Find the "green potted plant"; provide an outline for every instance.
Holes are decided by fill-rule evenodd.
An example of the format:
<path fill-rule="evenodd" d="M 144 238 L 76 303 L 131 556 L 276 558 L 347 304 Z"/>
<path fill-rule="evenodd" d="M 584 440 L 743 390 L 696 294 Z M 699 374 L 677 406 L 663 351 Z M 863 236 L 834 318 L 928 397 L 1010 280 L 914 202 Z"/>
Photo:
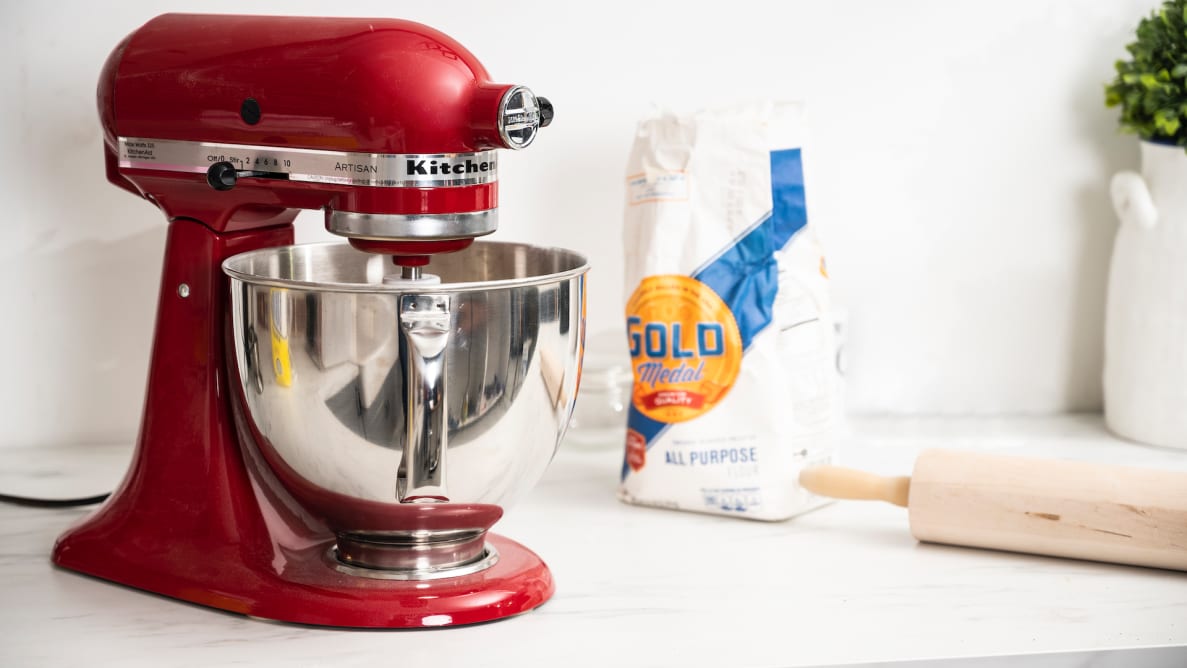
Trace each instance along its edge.
<path fill-rule="evenodd" d="M 1116 76 L 1106 87 L 1106 105 L 1120 108 L 1120 130 L 1138 135 L 1141 141 L 1141 173 L 1126 170 L 1113 176 L 1110 193 L 1120 221 L 1110 269 L 1106 323 L 1104 385 L 1106 421 L 1110 429 L 1123 436 L 1141 442 L 1187 448 L 1187 149 L 1187 0 L 1169 0 L 1137 25 L 1136 40 L 1127 46 L 1130 58 L 1116 62 Z"/>
<path fill-rule="evenodd" d="M 1136 134 L 1144 141 L 1187 147 L 1187 31 L 1187 0 L 1167 0 L 1160 9 L 1140 21 L 1136 31 L 1136 41 L 1126 46 L 1131 58 L 1115 62 L 1116 76 L 1106 87 L 1106 106 L 1121 108 L 1120 125 L 1123 132 Z"/>

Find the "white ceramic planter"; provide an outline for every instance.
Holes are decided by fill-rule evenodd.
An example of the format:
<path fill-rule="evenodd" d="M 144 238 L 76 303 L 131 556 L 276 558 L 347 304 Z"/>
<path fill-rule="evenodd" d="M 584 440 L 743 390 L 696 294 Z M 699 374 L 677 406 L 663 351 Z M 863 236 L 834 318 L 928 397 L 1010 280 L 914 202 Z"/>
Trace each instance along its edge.
<path fill-rule="evenodd" d="M 1110 270 L 1107 309 L 1104 376 L 1105 413 L 1108 427 L 1120 436 L 1149 444 L 1187 448 L 1187 152 L 1181 147 L 1141 142 L 1142 174 L 1128 171 L 1115 174 L 1111 186 L 1112 199 L 1121 224 L 1117 234 Z"/>

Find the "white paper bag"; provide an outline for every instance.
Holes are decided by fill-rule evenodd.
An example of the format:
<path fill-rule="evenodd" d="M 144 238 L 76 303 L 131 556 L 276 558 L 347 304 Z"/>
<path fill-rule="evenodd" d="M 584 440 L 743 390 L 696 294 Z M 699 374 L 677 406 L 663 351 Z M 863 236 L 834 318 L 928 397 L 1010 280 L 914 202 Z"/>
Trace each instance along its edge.
<path fill-rule="evenodd" d="M 832 461 L 832 431 L 838 418 L 835 357 L 824 258 L 807 218 L 800 105 L 771 103 L 680 116 L 665 114 L 640 122 L 627 170 L 624 244 L 627 299 L 627 333 L 635 378 L 619 498 L 631 503 L 767 520 L 785 519 L 825 503 L 799 488 L 796 477 L 804 466 Z"/>

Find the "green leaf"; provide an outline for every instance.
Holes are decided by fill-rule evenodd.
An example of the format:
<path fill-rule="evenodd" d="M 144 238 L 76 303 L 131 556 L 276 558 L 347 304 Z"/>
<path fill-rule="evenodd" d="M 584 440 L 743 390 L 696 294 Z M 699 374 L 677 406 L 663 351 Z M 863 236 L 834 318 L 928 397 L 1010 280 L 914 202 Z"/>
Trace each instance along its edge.
<path fill-rule="evenodd" d="M 1148 90 L 1152 90 L 1158 87 L 1159 84 L 1154 74 L 1148 73 L 1144 73 L 1139 76 L 1140 83 Z"/>
<path fill-rule="evenodd" d="M 1187 64 L 1181 63 L 1175 66 L 1171 71 L 1171 76 L 1175 78 L 1182 78 L 1187 77 Z"/>
<path fill-rule="evenodd" d="M 1173 136 L 1178 130 L 1180 126 L 1180 122 L 1175 109 L 1163 109 L 1156 112 L 1154 116 L 1154 121 L 1155 127 L 1167 136 Z"/>

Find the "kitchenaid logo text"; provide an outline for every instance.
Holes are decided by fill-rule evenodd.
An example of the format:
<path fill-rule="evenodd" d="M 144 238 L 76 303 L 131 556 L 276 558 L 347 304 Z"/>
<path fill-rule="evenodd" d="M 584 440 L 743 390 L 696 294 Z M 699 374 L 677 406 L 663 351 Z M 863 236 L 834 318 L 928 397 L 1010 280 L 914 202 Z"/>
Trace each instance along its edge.
<path fill-rule="evenodd" d="M 420 159 L 407 159 L 406 164 L 406 172 L 410 175 L 452 175 L 475 174 L 486 174 L 491 172 L 495 169 L 496 161 L 479 161 L 467 158 L 459 162 L 455 161 Z"/>

